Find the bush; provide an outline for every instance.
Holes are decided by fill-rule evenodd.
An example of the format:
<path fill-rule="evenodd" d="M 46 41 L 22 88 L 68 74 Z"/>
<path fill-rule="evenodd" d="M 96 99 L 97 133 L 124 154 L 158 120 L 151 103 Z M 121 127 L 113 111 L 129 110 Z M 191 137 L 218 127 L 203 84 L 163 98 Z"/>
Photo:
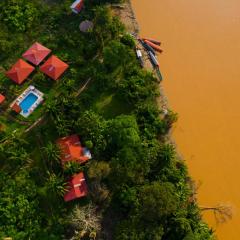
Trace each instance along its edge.
<path fill-rule="evenodd" d="M 133 38 L 130 34 L 124 34 L 121 39 L 121 42 L 126 45 L 130 47 L 130 48 L 134 48 L 135 46 L 135 42 Z"/>

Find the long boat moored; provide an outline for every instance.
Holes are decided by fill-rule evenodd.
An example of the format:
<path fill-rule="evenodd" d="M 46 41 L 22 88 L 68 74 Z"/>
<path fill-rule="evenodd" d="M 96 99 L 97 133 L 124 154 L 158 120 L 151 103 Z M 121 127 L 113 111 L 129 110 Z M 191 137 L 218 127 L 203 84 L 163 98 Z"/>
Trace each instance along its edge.
<path fill-rule="evenodd" d="M 143 40 L 147 40 L 159 46 L 161 45 L 161 42 L 157 40 L 149 38 L 143 38 Z"/>
<path fill-rule="evenodd" d="M 153 55 L 156 55 L 155 51 L 152 47 L 145 43 L 142 39 L 138 39 L 138 40 L 144 48 L 146 50 L 152 52 Z"/>
<path fill-rule="evenodd" d="M 159 65 L 157 58 L 152 54 L 153 53 L 149 51 L 149 53 L 148 51 L 149 57 L 151 62 L 154 67 L 158 67 Z"/>
<path fill-rule="evenodd" d="M 155 44 L 150 41 L 146 40 L 144 40 L 145 43 L 150 46 L 155 50 L 160 53 L 164 52 L 163 51 L 159 46 Z"/>

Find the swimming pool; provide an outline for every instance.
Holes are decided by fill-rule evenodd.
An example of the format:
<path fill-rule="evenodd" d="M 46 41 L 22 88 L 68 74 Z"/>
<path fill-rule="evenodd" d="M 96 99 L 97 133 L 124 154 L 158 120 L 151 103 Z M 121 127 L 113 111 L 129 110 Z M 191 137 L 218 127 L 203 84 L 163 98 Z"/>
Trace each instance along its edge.
<path fill-rule="evenodd" d="M 27 113 L 33 104 L 37 101 L 38 97 L 34 94 L 32 92 L 30 93 L 29 93 L 19 105 L 24 113 Z"/>
<path fill-rule="evenodd" d="M 24 117 L 27 118 L 43 101 L 44 100 L 43 97 L 44 94 L 34 87 L 35 86 L 30 85 L 27 89 L 11 103 L 10 107 L 16 112 L 20 114 Z M 20 109 L 20 113 L 19 111 L 18 109 Z"/>

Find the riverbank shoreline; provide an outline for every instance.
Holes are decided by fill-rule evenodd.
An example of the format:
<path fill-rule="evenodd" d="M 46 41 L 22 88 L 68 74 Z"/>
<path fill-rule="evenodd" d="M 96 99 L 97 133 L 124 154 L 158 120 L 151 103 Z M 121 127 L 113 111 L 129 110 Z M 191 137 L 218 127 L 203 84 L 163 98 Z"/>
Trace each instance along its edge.
<path fill-rule="evenodd" d="M 140 27 L 132 5 L 132 1 L 130 0 L 126 0 L 124 4 L 122 5 L 127 5 L 122 8 L 122 13 L 118 14 L 119 17 L 126 27 L 128 32 L 136 38 L 136 40 L 141 37 L 147 37 L 151 38 L 151 36 L 141 36 L 140 31 Z M 166 94 L 163 86 L 162 81 L 158 83 L 158 86 L 160 95 L 157 99 L 157 104 L 160 110 L 170 110 L 171 108 Z M 180 161 L 184 162 L 184 164 L 187 168 L 188 169 L 188 164 L 186 162 L 184 157 L 181 153 L 175 140 L 173 137 L 173 132 L 174 128 L 171 128 L 168 134 L 164 137 L 164 141 L 174 146 L 176 153 L 176 158 Z M 197 205 L 199 209 L 201 208 L 198 201 L 197 194 L 198 188 L 200 184 L 200 182 L 196 182 L 192 177 L 189 171 L 189 169 L 187 174 L 188 178 L 187 180 L 192 192 L 192 196 L 191 201 L 192 201 Z M 158 77 L 156 73 L 154 73 L 154 70 L 151 63 L 145 50 L 141 45 L 142 44 L 138 44 L 143 54 L 144 58 L 144 68 L 148 71 L 153 72 L 156 78 Z M 201 218 L 204 223 L 206 223 L 207 222 L 203 219 L 203 215 L 201 213 Z M 126 17 L 126 12 L 124 13 L 128 8 L 128 17 Z M 161 57 L 158 54 L 157 58 Z M 218 237 L 215 234 L 214 237 Z M 209 224 L 208 227 L 210 228 Z M 135 31 L 132 30 L 135 29 Z"/>
<path fill-rule="evenodd" d="M 132 35 L 137 39 L 139 37 L 140 31 L 140 27 L 139 25 L 132 6 L 131 0 L 126 0 L 124 3 L 120 4 L 112 4 L 111 7 L 113 11 L 116 15 L 120 17 L 121 21 L 125 26 L 128 32 Z M 164 91 L 163 87 L 161 83 L 159 83 L 160 96 L 157 98 L 157 102 L 161 109 L 169 109 L 169 105 L 168 100 Z M 154 75 L 155 75 L 157 79 L 158 77 L 154 71 L 154 70 L 150 61 L 148 55 L 141 45 L 139 43 L 138 46 L 141 50 L 143 54 L 144 63 L 145 69 L 149 71 L 154 73 Z M 174 144 L 176 146 L 175 142 L 171 138 L 169 135 L 168 139 L 169 138 L 170 142 Z"/>
<path fill-rule="evenodd" d="M 126 26 L 127 32 L 135 37 L 136 39 L 140 37 L 140 27 L 135 14 L 132 4 L 131 0 L 126 0 L 124 3 L 120 4 L 112 4 L 111 7 L 116 15 L 120 17 L 121 22 Z M 170 109 L 170 105 L 167 97 L 165 93 L 163 85 L 162 85 L 160 81 L 158 84 L 160 96 L 157 99 L 157 103 L 160 110 L 168 110 Z M 185 161 L 183 156 L 180 152 L 178 148 L 177 144 L 173 137 L 173 129 L 172 127 L 167 135 L 166 135 L 164 140 L 174 146 L 176 153 L 177 159 L 184 162 L 184 164 L 188 167 Z M 193 196 L 192 197 L 192 201 L 193 201 L 199 206 L 197 198 L 197 193 L 198 185 L 191 176 L 189 172 L 188 173 L 189 178 L 188 180 L 190 187 L 191 187 Z M 157 76 L 148 57 L 148 55 L 144 49 L 140 44 L 137 45 L 140 47 L 144 57 L 144 68 L 148 71 L 153 72 L 153 73 L 157 79 Z"/>
<path fill-rule="evenodd" d="M 139 37 L 140 33 L 140 27 L 135 14 L 132 4 L 131 0 L 126 0 L 124 3 L 120 4 L 112 4 L 111 7 L 113 11 L 121 20 L 121 21 L 125 26 L 128 32 L 132 35 L 137 39 Z M 160 95 L 157 99 L 157 103 L 161 110 L 168 109 L 170 109 L 170 107 L 168 99 L 164 91 L 163 84 L 162 86 L 161 82 L 158 84 Z M 154 70 L 146 52 L 143 47 L 139 43 L 138 46 L 141 50 L 143 54 L 144 58 L 144 68 L 148 71 L 153 72 L 157 79 L 158 76 L 154 72 Z M 184 161 L 184 157 L 182 155 L 179 151 L 176 143 L 172 136 L 172 132 L 173 130 L 171 129 L 165 140 L 170 143 L 173 144 L 176 150 L 177 155 L 180 160 Z"/>

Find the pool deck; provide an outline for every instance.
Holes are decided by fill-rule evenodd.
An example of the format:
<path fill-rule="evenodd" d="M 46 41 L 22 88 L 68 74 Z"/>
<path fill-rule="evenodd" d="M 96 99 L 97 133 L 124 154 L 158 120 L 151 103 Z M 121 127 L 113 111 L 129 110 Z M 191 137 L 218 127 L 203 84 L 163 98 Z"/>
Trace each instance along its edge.
<path fill-rule="evenodd" d="M 35 95 L 37 98 L 37 99 L 31 106 L 28 110 L 27 112 L 26 112 L 22 110 L 20 113 L 22 116 L 27 118 L 37 107 L 39 105 L 43 102 L 43 95 L 45 95 L 33 86 L 31 84 L 20 96 L 11 103 L 10 108 L 12 108 L 16 103 L 19 107 L 21 103 L 30 93 L 31 93 Z"/>

